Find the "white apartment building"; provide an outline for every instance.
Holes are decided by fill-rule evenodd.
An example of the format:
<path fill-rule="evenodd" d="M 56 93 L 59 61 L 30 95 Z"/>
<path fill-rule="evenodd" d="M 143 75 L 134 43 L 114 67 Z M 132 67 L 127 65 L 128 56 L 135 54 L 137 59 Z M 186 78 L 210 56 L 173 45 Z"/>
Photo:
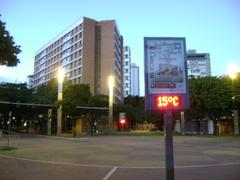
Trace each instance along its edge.
<path fill-rule="evenodd" d="M 139 68 L 135 63 L 131 63 L 130 68 L 131 70 L 130 74 L 131 72 L 131 95 L 134 96 L 139 96 Z"/>
<path fill-rule="evenodd" d="M 196 50 L 188 50 L 187 53 L 187 61 L 188 77 L 192 76 L 197 77 L 202 77 L 211 76 L 211 70 L 210 57 L 209 53 L 197 53 Z"/>
<path fill-rule="evenodd" d="M 124 49 L 124 97 L 126 97 L 130 95 L 131 95 L 131 72 L 130 68 L 131 60 L 131 51 L 129 46 L 125 46 Z"/>

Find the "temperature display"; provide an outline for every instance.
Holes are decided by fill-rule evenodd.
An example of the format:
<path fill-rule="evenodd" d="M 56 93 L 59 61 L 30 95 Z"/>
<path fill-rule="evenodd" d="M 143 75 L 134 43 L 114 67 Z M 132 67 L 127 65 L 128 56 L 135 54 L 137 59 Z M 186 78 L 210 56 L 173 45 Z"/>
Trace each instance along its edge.
<path fill-rule="evenodd" d="M 179 96 L 157 96 L 156 101 L 156 106 L 159 107 L 178 107 L 180 104 L 180 100 Z"/>

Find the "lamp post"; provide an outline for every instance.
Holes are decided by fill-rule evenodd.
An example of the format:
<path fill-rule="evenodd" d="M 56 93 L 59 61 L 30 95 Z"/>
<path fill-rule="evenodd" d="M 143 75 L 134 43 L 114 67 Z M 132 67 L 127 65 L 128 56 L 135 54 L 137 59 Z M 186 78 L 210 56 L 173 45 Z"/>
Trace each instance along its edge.
<path fill-rule="evenodd" d="M 239 119 L 238 110 L 233 108 L 233 112 L 234 124 L 234 134 L 237 135 L 239 134 Z M 232 97 L 233 102 L 234 101 L 236 97 L 240 96 L 240 95 L 236 95 Z"/>
<path fill-rule="evenodd" d="M 232 100 L 234 101 L 235 98 L 234 93 L 234 79 L 237 77 L 238 69 L 237 65 L 233 64 L 229 64 L 228 67 L 228 74 L 231 79 L 232 79 L 233 95 Z M 233 111 L 234 127 L 234 134 L 237 135 L 239 134 L 239 121 L 238 110 L 234 108 L 234 105 L 233 107 Z"/>
<path fill-rule="evenodd" d="M 114 78 L 111 74 L 111 77 L 110 75 L 108 79 L 109 95 L 109 131 L 112 131 L 113 127 L 113 95 L 114 91 L 113 93 L 114 89 Z"/>
<path fill-rule="evenodd" d="M 64 70 L 61 66 L 58 71 L 58 97 L 57 99 L 59 104 L 57 112 L 57 135 L 60 136 L 62 132 L 62 106 L 63 92 L 62 94 L 63 88 L 64 74 Z"/>

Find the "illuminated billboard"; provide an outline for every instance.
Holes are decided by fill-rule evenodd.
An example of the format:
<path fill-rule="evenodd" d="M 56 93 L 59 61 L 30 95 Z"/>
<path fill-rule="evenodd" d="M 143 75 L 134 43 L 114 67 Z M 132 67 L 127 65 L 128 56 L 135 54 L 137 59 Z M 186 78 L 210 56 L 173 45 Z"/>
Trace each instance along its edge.
<path fill-rule="evenodd" d="M 185 109 L 189 107 L 188 94 L 187 70 L 186 67 L 186 51 L 185 38 L 180 38 L 144 37 L 144 50 L 145 72 L 145 87 L 146 105 L 146 109 Z"/>

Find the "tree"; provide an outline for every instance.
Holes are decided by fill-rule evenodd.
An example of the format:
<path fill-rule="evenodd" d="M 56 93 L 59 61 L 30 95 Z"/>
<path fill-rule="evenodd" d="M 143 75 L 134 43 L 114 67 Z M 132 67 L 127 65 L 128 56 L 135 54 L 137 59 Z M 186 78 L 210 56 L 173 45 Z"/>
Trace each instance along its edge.
<path fill-rule="evenodd" d="M 13 38 L 10 34 L 6 29 L 5 27 L 5 23 L 0 20 L 0 65 L 13 66 L 17 66 L 18 63 L 20 63 L 19 58 L 18 60 L 17 55 L 21 52 L 20 47 L 21 46 L 15 45 L 15 43 Z"/>
<path fill-rule="evenodd" d="M 63 89 L 63 106 L 64 112 L 72 116 L 85 113 L 85 110 L 80 109 L 76 109 L 76 106 L 88 106 L 88 102 L 90 98 L 92 95 L 90 91 L 90 88 L 88 84 L 73 84 L 75 85 L 71 85 Z"/>
<path fill-rule="evenodd" d="M 25 83 L 21 83 L 17 84 L 13 83 L 4 83 L 0 84 L 0 100 L 2 101 L 19 102 L 30 102 L 32 98 L 32 90 L 27 88 L 27 84 Z"/>
<path fill-rule="evenodd" d="M 129 96 L 124 99 L 124 104 L 115 104 L 114 107 L 114 119 L 118 120 L 119 118 L 119 113 L 124 112 L 126 113 L 126 117 L 128 124 L 131 127 L 129 128 L 134 128 L 137 123 L 142 123 L 144 120 L 145 115 L 144 104 L 144 99 L 143 97 L 135 96 Z"/>
<path fill-rule="evenodd" d="M 89 109 L 85 116 L 90 128 L 90 134 L 93 135 L 93 134 L 96 130 L 96 125 L 98 120 L 104 120 L 101 118 L 103 115 L 107 115 L 107 113 L 108 111 L 100 109 Z M 90 98 L 88 102 L 88 106 L 91 107 L 108 107 L 108 96 L 99 94 L 101 95 L 97 95 L 90 97 Z"/>
<path fill-rule="evenodd" d="M 190 109 L 188 112 L 188 118 L 191 119 L 209 119 L 214 120 L 215 128 L 216 131 L 216 125 L 218 120 L 223 116 L 231 116 L 232 100 L 232 85 L 230 79 L 227 77 L 200 77 L 196 78 L 192 77 L 189 82 L 190 96 Z"/>
<path fill-rule="evenodd" d="M 16 103 L 14 102 L 25 103 L 31 102 L 32 96 L 32 90 L 27 88 L 27 87 L 26 83 L 15 84 L 13 83 L 4 83 L 0 84 L 0 101 L 6 101 Z M 6 129 L 8 118 L 9 112 L 11 111 L 13 117 L 14 115 L 15 119 L 12 123 L 13 124 L 17 126 L 15 127 L 20 127 L 21 125 L 21 120 L 32 115 L 31 107 L 23 106 L 12 104 L 1 104 L 0 102 L 0 125 L 1 127 L 1 123 Z"/>
<path fill-rule="evenodd" d="M 37 88 L 34 93 L 33 96 L 32 102 L 42 104 L 56 104 L 57 100 L 57 79 L 51 79 L 45 86 L 45 84 Z"/>

